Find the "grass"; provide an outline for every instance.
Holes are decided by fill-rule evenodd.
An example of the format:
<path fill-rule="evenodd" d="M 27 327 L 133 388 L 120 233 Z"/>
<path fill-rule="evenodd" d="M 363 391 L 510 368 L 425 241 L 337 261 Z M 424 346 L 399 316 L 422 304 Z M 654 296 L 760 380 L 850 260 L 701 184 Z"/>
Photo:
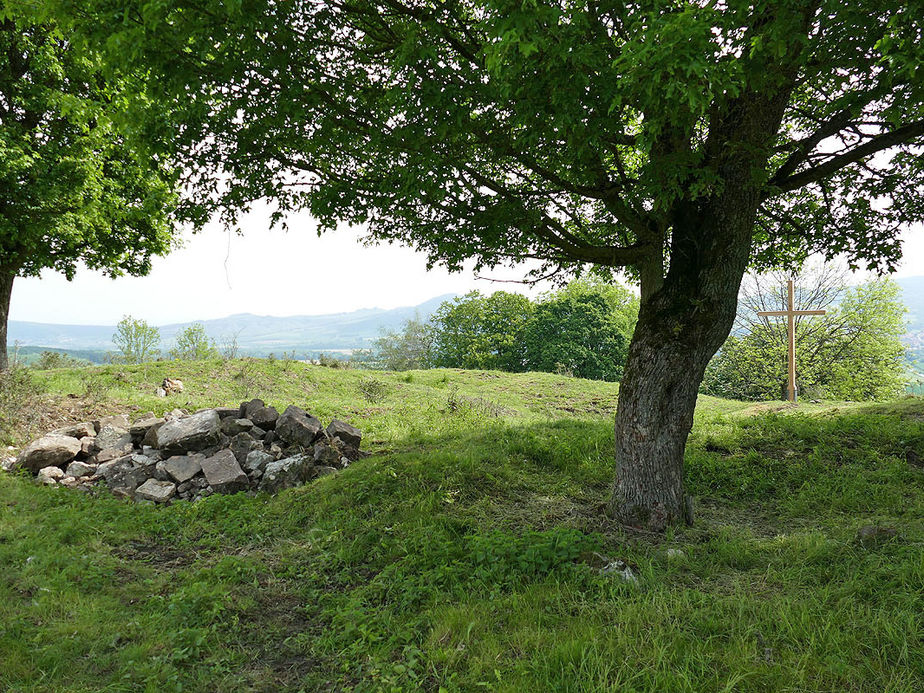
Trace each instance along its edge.
<path fill-rule="evenodd" d="M 443 370 L 374 374 L 278 361 L 247 360 L 38 372 L 34 377 L 44 409 L 60 422 L 94 414 L 229 405 L 257 396 L 278 407 L 297 403 L 323 419 L 346 418 L 365 432 L 364 448 L 378 453 L 343 472 L 273 497 L 215 496 L 194 504 L 148 508 L 35 485 L 22 477 L 0 474 L 0 690 L 19 691 L 416 691 L 918 691 L 924 689 L 924 472 L 906 461 L 909 450 L 924 457 L 924 402 L 913 398 L 885 404 L 752 405 L 701 397 L 687 454 L 689 486 L 697 498 L 697 524 L 659 537 L 626 534 L 601 514 L 612 476 L 612 423 L 617 386 L 550 375 Z M 593 566 L 593 552 L 626 561 L 640 577 L 636 584 L 601 574 Z M 897 528 L 900 536 L 872 547 L 855 541 L 857 527 L 869 523 Z M 152 395 L 157 383 L 168 374 L 183 379 L 187 391 L 166 401 Z M 6 434 L 15 443 L 23 437 L 14 426 Z"/>

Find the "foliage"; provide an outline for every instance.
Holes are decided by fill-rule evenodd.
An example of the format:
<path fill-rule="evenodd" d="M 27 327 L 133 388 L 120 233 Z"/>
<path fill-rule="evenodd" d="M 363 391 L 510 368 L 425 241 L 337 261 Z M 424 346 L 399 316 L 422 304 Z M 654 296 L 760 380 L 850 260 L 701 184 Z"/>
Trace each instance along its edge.
<path fill-rule="evenodd" d="M 40 486 L 0 472 L 0 623 L 0 689 L 87 690 L 294 690 L 601 691 L 838 690 L 915 692 L 924 687 L 924 654 L 908 642 L 920 629 L 924 488 L 910 452 L 924 457 L 924 400 L 908 399 L 886 404 L 801 405 L 798 411 L 700 397 L 687 455 L 690 490 L 697 495 L 698 525 L 660 537 L 624 533 L 593 511 L 611 480 L 612 416 L 618 386 L 545 374 L 434 370 L 375 374 L 396 393 L 373 407 L 364 404 L 356 386 L 368 373 L 249 359 L 250 391 L 239 396 L 234 375 L 245 362 L 168 362 L 123 366 L 28 373 L 75 417 L 93 419 L 86 403 L 70 397 L 91 380 L 109 387 L 111 412 L 166 411 L 174 406 L 140 385 L 172 373 L 189 385 L 190 408 L 229 404 L 256 395 L 274 406 L 302 402 L 324 421 L 347 412 L 365 434 L 363 448 L 377 453 L 344 471 L 274 496 L 216 495 L 198 503 L 151 507 Z M 489 421 L 444 414 L 445 393 L 454 384 L 460 397 L 492 399 L 505 405 L 505 414 Z M 588 550 L 627 562 L 640 581 L 629 584 L 586 563 Z M 858 526 L 897 527 L 898 537 L 871 548 L 855 541 Z"/>
<path fill-rule="evenodd" d="M 151 360 L 159 354 L 160 337 L 159 330 L 142 319 L 135 319 L 126 314 L 117 326 L 117 330 L 113 337 L 113 342 L 120 352 L 117 358 L 119 362 L 131 364 L 143 363 Z"/>
<path fill-rule="evenodd" d="M 907 2 L 887 0 L 874 8 L 831 0 L 809 3 L 780 0 L 762 4 L 638 4 L 470 2 L 431 5 L 370 0 L 347 4 L 309 1 L 231 3 L 213 13 L 187 0 L 53 0 L 42 5 L 68 24 L 84 45 L 103 46 L 111 65 L 136 67 L 147 79 L 148 100 L 136 103 L 139 132 L 152 148 L 181 155 L 187 166 L 188 214 L 201 221 L 215 208 L 234 218 L 255 199 L 272 198 L 282 212 L 306 207 L 325 229 L 365 221 L 374 238 L 410 243 L 452 268 L 473 257 L 476 267 L 535 257 L 551 265 L 641 266 L 672 246 L 669 239 L 697 209 L 704 212 L 739 192 L 732 185 L 755 187 L 756 228 L 741 237 L 759 263 L 778 263 L 816 251 L 876 267 L 892 266 L 901 253 L 896 229 L 921 217 L 922 166 L 913 146 L 922 136 L 921 17 Z M 843 132 L 842 147 L 826 145 Z M 868 158 L 887 148 L 894 155 Z"/>
<path fill-rule="evenodd" d="M 63 368 L 72 368 L 90 365 L 89 361 L 73 357 L 65 352 L 45 350 L 41 352 L 38 358 L 31 365 L 32 368 L 41 370 Z"/>
<path fill-rule="evenodd" d="M 181 331 L 176 338 L 176 345 L 170 352 L 171 358 L 179 360 L 205 360 L 217 358 L 220 354 L 214 340 L 210 339 L 206 333 L 204 325 L 200 322 L 196 322 Z"/>
<path fill-rule="evenodd" d="M 466 295 L 443 303 L 431 317 L 432 329 L 431 358 L 434 366 L 501 370 L 516 372 L 525 370 L 526 357 L 523 341 L 523 331 L 533 310 L 532 304 L 526 296 L 500 291 L 485 297 L 476 290 Z"/>
<path fill-rule="evenodd" d="M 30 372 L 20 367 L 13 367 L 0 372 L 0 444 L 7 445 L 26 441 L 38 432 L 43 416 L 43 402 L 41 396 L 45 389 L 33 379 Z"/>
<path fill-rule="evenodd" d="M 0 99 L 3 111 L 0 125 L 0 277 L 35 276 L 47 268 L 73 278 L 79 263 L 113 276 L 148 273 L 152 256 L 166 253 L 171 246 L 170 215 L 174 205 L 173 175 L 162 159 L 148 150 L 127 144 L 117 112 L 127 101 L 125 80 L 113 75 L 108 80 L 101 77 L 97 55 L 61 35 L 54 25 L 10 18 L 6 2 L 0 13 Z M 9 296 L 0 296 L 0 330 L 4 336 Z M 6 344 L 0 344 L 0 369 L 5 361 Z"/>
<path fill-rule="evenodd" d="M 430 363 L 433 337 L 433 325 L 416 317 L 406 321 L 400 330 L 394 331 L 387 331 L 373 343 L 373 361 L 380 368 L 387 370 L 400 371 L 411 370 L 429 367 Z"/>
<path fill-rule="evenodd" d="M 904 330 L 904 309 L 899 288 L 890 280 L 879 280 L 837 292 L 838 304 L 805 304 L 812 308 L 826 306 L 826 315 L 798 321 L 796 336 L 798 389 L 803 398 L 823 397 L 833 399 L 867 400 L 894 397 L 902 391 L 906 379 L 905 350 L 900 340 Z M 778 319 L 752 321 L 748 332 L 730 337 L 708 368 L 702 390 L 708 394 L 739 399 L 765 400 L 785 397 L 788 374 L 788 341 L 786 320 Z M 773 310 L 782 310 L 786 305 L 765 306 Z"/>
<path fill-rule="evenodd" d="M 629 291 L 620 286 L 598 282 L 574 281 L 563 289 L 546 295 L 538 304 L 522 335 L 527 367 L 531 370 L 551 372 L 567 372 L 582 378 L 614 381 L 621 377 L 638 309 L 638 301 Z"/>
<path fill-rule="evenodd" d="M 386 383 L 379 379 L 374 377 L 365 377 L 360 380 L 358 384 L 358 390 L 366 401 L 374 404 L 382 401 L 387 394 L 389 389 Z"/>

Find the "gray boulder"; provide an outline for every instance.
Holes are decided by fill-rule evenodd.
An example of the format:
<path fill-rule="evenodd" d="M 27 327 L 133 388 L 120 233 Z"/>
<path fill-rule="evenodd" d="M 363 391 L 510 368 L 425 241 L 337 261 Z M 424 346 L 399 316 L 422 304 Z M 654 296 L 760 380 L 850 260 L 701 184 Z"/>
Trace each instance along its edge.
<path fill-rule="evenodd" d="M 44 467 L 53 466 L 62 467 L 74 459 L 81 449 L 81 444 L 79 440 L 70 436 L 51 434 L 42 437 L 30 443 L 20 454 L 17 458 L 15 466 L 24 468 L 35 474 Z"/>
<path fill-rule="evenodd" d="M 248 489 L 249 481 L 247 475 L 243 472 L 234 455 L 230 450 L 223 450 L 202 461 L 202 469 L 209 486 L 217 493 L 233 493 Z"/>
<path fill-rule="evenodd" d="M 74 461 L 69 464 L 66 470 L 66 475 L 78 478 L 92 476 L 96 471 L 96 466 L 78 461 Z"/>
<path fill-rule="evenodd" d="M 314 473 L 314 465 L 309 455 L 297 455 L 266 464 L 258 489 L 270 493 L 276 493 L 283 489 L 301 485 L 310 479 Z"/>
<path fill-rule="evenodd" d="M 128 429 L 130 424 L 128 415 L 124 414 L 107 416 L 93 422 L 96 431 L 99 432 L 104 426 L 113 426 L 124 429 Z"/>
<path fill-rule="evenodd" d="M 226 418 L 242 418 L 240 415 L 240 407 L 218 407 L 213 410 L 219 415 L 220 419 L 224 420 Z"/>
<path fill-rule="evenodd" d="M 332 420 L 326 430 L 328 435 L 331 439 L 338 437 L 345 443 L 356 448 L 360 447 L 362 436 L 361 431 L 357 428 L 345 422 L 338 420 Z"/>
<path fill-rule="evenodd" d="M 148 500 L 158 503 L 166 502 L 176 494 L 177 489 L 176 485 L 168 481 L 162 481 L 155 479 L 148 479 L 135 490 L 135 496 L 137 499 Z"/>
<path fill-rule="evenodd" d="M 275 429 L 279 415 L 278 411 L 274 407 L 266 406 L 253 411 L 248 418 L 251 421 L 258 427 L 266 431 Z"/>
<path fill-rule="evenodd" d="M 130 426 L 129 431 L 133 439 L 139 441 L 143 440 L 150 429 L 165 423 L 166 419 L 158 417 L 149 417 L 137 421 Z"/>
<path fill-rule="evenodd" d="M 174 454 L 201 450 L 215 444 L 220 438 L 220 420 L 218 414 L 213 410 L 207 410 L 187 417 L 169 421 L 156 430 L 154 446 L 165 452 Z"/>
<path fill-rule="evenodd" d="M 256 440 L 247 433 L 239 433 L 229 443 L 228 448 L 234 455 L 239 464 L 243 464 L 250 452 L 257 450 L 262 450 L 263 446 L 261 442 Z"/>
<path fill-rule="evenodd" d="M 205 458 L 204 455 L 194 454 L 196 455 L 176 456 L 168 458 L 163 464 L 166 471 L 177 483 L 182 484 L 190 480 L 202 471 L 202 463 Z"/>
<path fill-rule="evenodd" d="M 255 427 L 253 422 L 251 420 L 244 418 L 231 418 L 229 417 L 221 420 L 221 431 L 226 435 L 232 437 L 244 432 L 249 432 Z"/>
<path fill-rule="evenodd" d="M 312 450 L 312 455 L 314 463 L 318 465 L 337 467 L 340 463 L 341 453 L 335 448 L 324 441 L 316 443 Z"/>
<path fill-rule="evenodd" d="M 239 418 L 250 418 L 251 414 L 259 409 L 263 408 L 265 404 L 263 400 L 255 398 L 247 402 L 242 402 L 239 409 Z"/>
<path fill-rule="evenodd" d="M 128 457 L 112 462 L 112 467 L 106 470 L 105 478 L 111 491 L 116 494 L 130 497 L 140 485 L 148 481 L 150 468 L 132 466 L 130 455 Z M 100 465 L 98 471 L 105 465 Z"/>
<path fill-rule="evenodd" d="M 275 433 L 280 439 L 291 445 L 299 445 L 305 448 L 309 448 L 322 431 L 322 425 L 320 421 L 300 408 L 293 405 L 288 407 L 276 422 Z"/>
<path fill-rule="evenodd" d="M 96 428 L 92 422 L 82 422 L 57 429 L 51 432 L 52 434 L 68 436 L 73 438 L 82 439 L 88 436 L 96 436 Z"/>
<path fill-rule="evenodd" d="M 62 479 L 65 475 L 64 471 L 59 467 L 55 466 L 48 466 L 39 470 L 36 478 L 36 482 L 51 486 L 56 485 L 58 480 Z"/>
<path fill-rule="evenodd" d="M 275 457 L 271 454 L 262 450 L 254 450 L 249 453 L 246 458 L 243 467 L 249 474 L 257 471 L 261 472 L 271 463 L 275 461 Z"/>
<path fill-rule="evenodd" d="M 132 448 L 132 437 L 128 429 L 108 424 L 102 427 L 96 436 L 95 445 L 98 451 L 108 450 L 121 451 L 121 454 L 128 454 Z"/>

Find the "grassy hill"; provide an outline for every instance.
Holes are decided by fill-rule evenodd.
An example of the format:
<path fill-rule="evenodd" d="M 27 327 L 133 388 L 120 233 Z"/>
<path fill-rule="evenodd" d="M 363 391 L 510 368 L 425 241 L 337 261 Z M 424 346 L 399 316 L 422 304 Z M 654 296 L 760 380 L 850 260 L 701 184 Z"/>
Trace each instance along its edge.
<path fill-rule="evenodd" d="M 246 361 L 182 364 L 168 363 L 35 373 L 38 394 L 22 379 L 5 387 L 0 434 L 22 442 L 33 429 L 108 413 L 226 405 L 257 396 L 274 405 L 300 404 L 323 419 L 346 418 L 365 432 L 364 447 L 376 454 L 340 473 L 275 496 L 214 496 L 196 503 L 150 508 L 36 485 L 23 477 L 0 474 L 0 690 L 21 691 L 732 691 L 918 691 L 924 689 L 924 471 L 911 463 L 924 456 L 924 401 L 912 398 L 887 404 L 750 405 L 701 397 L 687 455 L 689 486 L 697 498 L 697 525 L 660 536 L 625 532 L 602 514 L 612 476 L 612 423 L 617 386 L 550 375 L 438 370 L 393 374 L 328 369 L 291 362 Z M 625 561 L 639 577 L 635 583 L 600 573 L 596 554 Z M 856 530 L 865 524 L 894 527 L 899 536 L 875 545 L 858 543 Z M 154 398 L 153 388 L 166 374 L 184 379 L 187 392 L 168 400 Z"/>

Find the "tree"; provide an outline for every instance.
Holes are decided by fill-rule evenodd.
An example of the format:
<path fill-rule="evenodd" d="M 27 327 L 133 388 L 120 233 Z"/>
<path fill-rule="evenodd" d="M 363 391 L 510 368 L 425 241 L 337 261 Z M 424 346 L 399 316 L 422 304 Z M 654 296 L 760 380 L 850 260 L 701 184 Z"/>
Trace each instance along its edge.
<path fill-rule="evenodd" d="M 523 371 L 525 367 L 525 347 L 523 341 L 523 332 L 532 312 L 533 306 L 529 299 L 519 294 L 500 291 L 485 297 L 476 290 L 468 294 L 443 303 L 431 317 L 433 336 L 431 347 L 432 364 L 437 367 L 503 370 L 513 372 Z"/>
<path fill-rule="evenodd" d="M 170 352 L 171 357 L 178 360 L 189 360 L 194 361 L 211 359 L 220 356 L 214 340 L 209 339 L 204 326 L 201 322 L 195 322 L 177 334 L 175 347 Z"/>
<path fill-rule="evenodd" d="M 113 342 L 121 353 L 119 360 L 124 363 L 132 364 L 143 363 L 151 360 L 159 353 L 160 337 L 159 330 L 142 319 L 135 319 L 126 314 L 117 326 L 117 330 L 113 337 Z"/>
<path fill-rule="evenodd" d="M 5 8 L 0 8 L 0 370 L 7 368 L 7 321 L 15 277 L 39 275 L 43 269 L 52 269 L 72 278 L 79 262 L 112 275 L 147 273 L 152 255 L 163 254 L 171 247 L 167 215 L 173 199 L 169 173 L 158 161 L 128 147 L 113 122 L 113 105 L 121 100 L 118 84 L 100 79 L 92 54 L 77 49 L 51 26 L 10 19 Z"/>
<path fill-rule="evenodd" d="M 554 372 L 563 369 L 578 377 L 612 381 L 618 380 L 622 375 L 638 307 L 638 300 L 622 287 L 595 282 L 575 281 L 559 291 L 548 294 L 537 305 L 523 335 L 527 369 Z"/>
<path fill-rule="evenodd" d="M 139 131 L 164 151 L 184 157 L 186 193 L 205 212 L 221 210 L 229 222 L 255 198 L 274 199 L 280 214 L 306 208 L 329 230 L 340 222 L 365 223 L 373 239 L 404 242 L 428 253 L 430 260 L 458 270 L 470 258 L 476 268 L 533 259 L 548 273 L 590 266 L 604 272 L 623 267 L 641 282 L 641 306 L 623 377 L 615 426 L 616 481 L 610 509 L 624 523 L 658 530 L 691 516 L 684 488 L 683 454 L 703 371 L 732 329 L 740 280 L 749 266 L 785 266 L 814 252 L 845 255 L 852 264 L 888 271 L 900 257 L 899 228 L 924 217 L 924 164 L 916 148 L 924 141 L 923 16 L 916 4 L 896 0 L 856 3 L 828 0 L 620 2 L 359 0 L 254 0 L 205 8 L 193 0 L 48 0 L 86 44 L 104 46 L 111 64 L 145 74 L 151 109 L 138 115 Z"/>
<path fill-rule="evenodd" d="M 399 331 L 387 331 L 374 341 L 372 361 L 378 366 L 386 370 L 402 371 L 415 369 L 428 368 L 431 360 L 431 348 L 433 337 L 433 329 L 431 324 L 417 317 L 407 320 Z"/>
<path fill-rule="evenodd" d="M 882 399 L 900 394 L 906 381 L 905 349 L 900 339 L 904 331 L 904 308 L 899 287 L 889 280 L 877 280 L 849 289 L 842 282 L 845 276 L 827 267 L 811 274 L 796 276 L 796 308 L 821 308 L 827 311 L 824 316 L 797 321 L 797 374 L 800 393 L 806 396 L 856 400 Z M 757 279 L 742 296 L 739 312 L 740 330 L 728 340 L 707 368 L 702 390 L 708 394 L 739 399 L 777 399 L 785 396 L 788 356 L 788 337 L 785 323 L 756 316 L 758 310 L 780 310 L 785 307 L 786 277 L 780 273 L 771 280 Z"/>

